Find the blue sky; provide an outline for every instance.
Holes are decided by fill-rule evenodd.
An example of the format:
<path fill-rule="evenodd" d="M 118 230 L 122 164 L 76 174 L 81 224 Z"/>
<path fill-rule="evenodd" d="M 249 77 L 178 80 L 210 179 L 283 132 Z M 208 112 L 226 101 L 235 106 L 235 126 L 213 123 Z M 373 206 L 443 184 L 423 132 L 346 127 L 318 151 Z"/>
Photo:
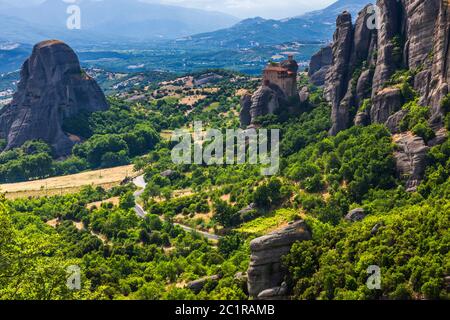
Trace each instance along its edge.
<path fill-rule="evenodd" d="M 313 10 L 322 8 L 336 1 L 334 0 L 146 0 L 144 1 L 178 5 L 188 7 L 219 11 L 225 12 L 236 16 L 240 18 L 245 18 L 259 16 L 266 18 L 282 18 L 294 16 Z M 18 1 L 22 5 L 43 2 L 43 0 L 0 0 L 0 1 L 17 5 Z"/>

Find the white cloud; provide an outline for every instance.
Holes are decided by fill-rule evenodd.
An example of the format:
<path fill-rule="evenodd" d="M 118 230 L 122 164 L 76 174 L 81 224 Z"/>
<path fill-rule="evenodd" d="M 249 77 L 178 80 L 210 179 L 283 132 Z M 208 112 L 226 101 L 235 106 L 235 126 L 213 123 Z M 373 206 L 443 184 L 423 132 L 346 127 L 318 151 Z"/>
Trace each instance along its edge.
<path fill-rule="evenodd" d="M 231 14 L 241 18 L 245 18 L 259 16 L 266 18 L 283 18 L 296 16 L 308 11 L 322 8 L 336 1 L 337 0 L 140 0 L 142 1 L 167 4 L 176 5 L 201 9 L 219 11 Z M 42 2 L 45 0 L 22 0 L 19 4 L 24 5 Z M 4 2 L 17 5 L 17 0 L 0 0 L 0 3 Z"/>
<path fill-rule="evenodd" d="M 336 1 L 336 0 L 261 0 L 160 0 L 160 2 L 204 9 L 220 11 L 235 15 L 242 18 L 260 16 L 267 18 L 283 18 L 300 15 L 305 12 L 322 8 Z"/>

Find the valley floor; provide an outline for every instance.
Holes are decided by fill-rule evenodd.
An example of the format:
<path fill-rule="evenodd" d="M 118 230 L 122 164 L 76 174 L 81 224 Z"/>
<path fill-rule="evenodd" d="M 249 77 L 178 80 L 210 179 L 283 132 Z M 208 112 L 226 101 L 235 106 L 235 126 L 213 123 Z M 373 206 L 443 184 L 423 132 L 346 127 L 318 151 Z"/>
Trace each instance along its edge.
<path fill-rule="evenodd" d="M 78 192 L 83 186 L 100 186 L 107 189 L 118 185 L 125 179 L 134 175 L 133 165 L 127 165 L 113 168 L 90 171 L 72 175 L 63 176 L 40 180 L 9 184 L 0 184 L 0 191 L 5 193 L 7 199 L 14 199 L 28 197 L 34 197 L 58 195 L 64 195 Z"/>

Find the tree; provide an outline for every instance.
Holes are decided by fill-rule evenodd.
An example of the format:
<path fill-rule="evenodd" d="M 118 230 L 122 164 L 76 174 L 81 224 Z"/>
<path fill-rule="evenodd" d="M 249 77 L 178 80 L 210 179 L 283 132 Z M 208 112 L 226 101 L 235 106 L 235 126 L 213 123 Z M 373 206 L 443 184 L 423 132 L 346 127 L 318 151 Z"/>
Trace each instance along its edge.
<path fill-rule="evenodd" d="M 128 210 L 135 207 L 135 198 L 133 194 L 133 192 L 129 191 L 120 197 L 120 208 L 125 209 L 123 210 Z"/>

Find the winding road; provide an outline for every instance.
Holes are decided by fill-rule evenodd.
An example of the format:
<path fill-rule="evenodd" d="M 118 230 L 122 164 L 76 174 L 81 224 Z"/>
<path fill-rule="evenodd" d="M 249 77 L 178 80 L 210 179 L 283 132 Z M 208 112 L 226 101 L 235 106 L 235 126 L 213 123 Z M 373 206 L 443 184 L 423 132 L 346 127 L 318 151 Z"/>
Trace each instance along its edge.
<path fill-rule="evenodd" d="M 209 240 L 218 241 L 221 237 L 214 234 L 209 233 L 197 230 L 188 226 L 176 223 L 173 225 L 181 227 L 184 231 L 194 233 L 200 234 L 201 235 Z M 134 194 L 134 196 L 136 200 L 142 195 L 147 184 L 144 179 L 144 175 L 143 175 L 136 177 L 133 181 L 134 185 L 139 188 L 138 189 Z M 147 212 L 136 201 L 135 207 L 134 209 L 136 213 L 139 217 L 144 218 L 147 214 Z"/>

